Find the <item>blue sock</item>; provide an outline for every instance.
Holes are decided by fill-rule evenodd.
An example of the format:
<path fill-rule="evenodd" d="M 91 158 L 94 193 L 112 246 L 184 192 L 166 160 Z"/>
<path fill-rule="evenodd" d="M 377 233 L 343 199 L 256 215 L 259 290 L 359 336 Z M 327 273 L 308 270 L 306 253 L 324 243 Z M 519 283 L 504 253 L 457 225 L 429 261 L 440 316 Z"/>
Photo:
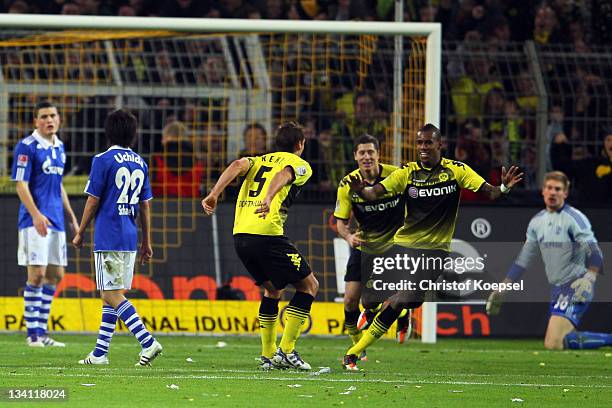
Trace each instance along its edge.
<path fill-rule="evenodd" d="M 104 305 L 102 309 L 102 319 L 96 344 L 93 354 L 96 357 L 100 357 L 107 354 L 109 349 L 110 343 L 115 330 L 116 324 L 118 317 L 117 312 L 110 306 Z"/>
<path fill-rule="evenodd" d="M 140 343 L 143 348 L 148 348 L 152 344 L 154 340 L 153 338 L 142 322 L 133 305 L 128 300 L 124 300 L 117 308 L 117 314 Z"/>
<path fill-rule="evenodd" d="M 44 284 L 42 288 L 42 297 L 40 309 L 39 314 L 38 332 L 38 336 L 44 337 L 47 333 L 48 320 L 50 312 L 51 304 L 56 290 L 56 286 L 52 285 Z"/>
<path fill-rule="evenodd" d="M 575 331 L 568 334 L 564 339 L 564 349 L 594 349 L 605 346 L 612 346 L 612 335 L 604 333 L 588 332 L 577 332 Z"/>
<path fill-rule="evenodd" d="M 36 338 L 38 334 L 39 320 L 39 316 L 42 299 L 42 288 L 28 284 L 27 283 L 23 293 L 24 297 L 24 317 L 27 330 L 27 336 L 29 337 Z"/>

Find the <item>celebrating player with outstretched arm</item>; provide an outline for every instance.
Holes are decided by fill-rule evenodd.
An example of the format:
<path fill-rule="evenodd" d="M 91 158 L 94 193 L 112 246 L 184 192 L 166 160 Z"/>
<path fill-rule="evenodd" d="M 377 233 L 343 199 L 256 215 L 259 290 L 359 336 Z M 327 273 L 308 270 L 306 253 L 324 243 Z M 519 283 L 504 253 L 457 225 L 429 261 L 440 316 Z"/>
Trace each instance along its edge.
<path fill-rule="evenodd" d="M 32 134 L 19 142 L 15 148 L 12 172 L 12 180 L 16 182 L 16 190 L 21 202 L 19 213 L 18 264 L 27 267 L 28 278 L 24 292 L 24 315 L 27 331 L 27 345 L 34 347 L 42 347 L 49 346 L 64 347 L 63 343 L 54 340 L 47 335 L 47 326 L 51 305 L 57 285 L 64 276 L 64 268 L 67 264 L 66 241 L 64 222 L 64 211 L 70 216 L 70 228 L 76 233 L 78 223 L 62 183 L 66 156 L 63 144 L 56 134 L 60 125 L 60 117 L 56 106 L 47 100 L 37 104 L 34 112 L 36 128 Z"/>
<path fill-rule="evenodd" d="M 93 351 L 78 364 L 109 364 L 107 354 L 116 325 L 117 319 L 121 319 L 140 344 L 142 348 L 137 366 L 148 366 L 162 351 L 162 346 L 147 330 L 131 302 L 125 298 L 124 292 L 131 288 L 137 252 L 137 241 L 138 235 L 136 220 L 139 216 L 142 230 L 142 242 L 140 248 L 140 264 L 151 261 L 152 255 L 150 217 L 150 200 L 153 198 L 149 182 L 148 167 L 142 157 L 129 148 L 135 140 L 137 132 L 137 119 L 126 110 L 116 110 L 107 117 L 105 125 L 105 132 L 111 146 L 108 150 L 95 156 L 92 163 L 92 167 L 85 191 L 88 196 L 79 230 L 72 244 L 77 248 L 82 247 L 83 236 L 91 220 L 95 217 L 94 254 L 97 287 L 100 291 L 103 301 L 102 320 L 96 345 Z"/>
<path fill-rule="evenodd" d="M 526 240 L 519 255 L 506 276 L 505 283 L 517 281 L 528 266 L 531 260 L 540 252 L 545 265 L 546 274 L 549 282 L 553 287 L 550 308 L 550 316 L 543 345 L 548 349 L 590 349 L 612 345 L 612 335 L 606 333 L 580 332 L 575 330 L 593 298 L 594 285 L 603 263 L 602 252 L 592 231 L 590 222 L 582 212 L 564 202 L 568 195 L 570 182 L 565 174 L 556 170 L 545 175 L 542 193 L 546 207 L 532 218 L 527 228 Z M 487 304 L 487 312 L 493 316 L 499 312 L 505 292 L 491 292 Z"/>
<path fill-rule="evenodd" d="M 203 210 L 210 215 L 215 211 L 218 197 L 229 183 L 239 176 L 244 177 L 236 203 L 235 217 L 233 233 L 236 252 L 247 270 L 253 277 L 258 286 L 263 286 L 264 292 L 259 310 L 260 331 L 262 348 L 260 368 L 267 370 L 276 367 L 310 370 L 311 366 L 300 357 L 295 346 L 303 327 L 309 316 L 311 307 L 318 289 L 318 283 L 307 262 L 290 240 L 283 235 L 283 227 L 290 206 L 301 188 L 313 174 L 310 165 L 300 157 L 304 149 L 305 139 L 302 127 L 293 121 L 282 125 L 277 129 L 275 143 L 278 151 L 259 156 L 243 158 L 235 161 L 223 172 L 208 196 L 202 200 Z M 278 303 L 283 290 L 289 283 L 297 289 L 285 312 L 285 323 L 280 345 L 276 348 L 276 323 L 278 315 Z"/>
<path fill-rule="evenodd" d="M 382 305 L 378 302 L 371 303 L 363 302 L 365 309 L 360 320 L 359 305 L 363 283 L 370 275 L 372 271 L 362 271 L 362 251 L 367 255 L 384 252 L 396 231 L 403 224 L 405 207 L 403 194 L 388 194 L 373 203 L 367 203 L 357 195 L 350 192 L 350 177 L 355 175 L 359 176 L 371 186 L 381 181 L 398 168 L 395 166 L 379 163 L 379 140 L 370 135 L 364 134 L 356 139 L 353 153 L 359 169 L 353 171 L 343 178 L 339 185 L 334 215 L 337 220 L 338 233 L 350 244 L 350 256 L 346 267 L 344 303 L 344 326 L 355 345 L 361 337 L 361 329 L 366 329 L 365 325 L 371 322 Z M 409 323 L 409 314 L 407 310 L 398 320 L 397 338 L 400 343 L 404 342 Z M 357 231 L 352 232 L 349 227 L 351 212 L 359 224 Z M 365 272 L 369 276 L 361 276 Z"/>
<path fill-rule="evenodd" d="M 412 257 L 427 255 L 433 259 L 447 257 L 455 227 L 461 188 L 488 193 L 491 198 L 496 198 L 509 191 L 522 177 L 517 168 L 513 166 L 508 171 L 502 170 L 502 185 L 498 187 L 491 185 L 464 163 L 447 159 L 441 156 L 442 147 L 440 130 L 432 124 L 426 124 L 417 132 L 416 143 L 419 160 L 407 164 L 402 168 L 393 172 L 386 178 L 373 186 L 368 186 L 364 180 L 357 176 L 352 176 L 350 180 L 351 190 L 367 201 L 372 201 L 389 194 L 404 194 L 406 201 L 406 210 L 404 224 L 395 234 L 393 241 L 396 245 L 393 251 L 399 251 Z M 419 307 L 424 301 L 426 291 L 420 290 L 398 292 L 390 297 L 388 306 L 378 314 L 359 342 L 349 349 L 343 359 L 343 368 L 350 370 L 357 370 L 358 356 L 385 333 L 403 310 Z M 428 270 L 424 268 L 411 272 L 414 279 L 435 281 L 442 271 L 434 267 Z M 432 262 L 431 265 L 443 265 L 444 262 Z"/>

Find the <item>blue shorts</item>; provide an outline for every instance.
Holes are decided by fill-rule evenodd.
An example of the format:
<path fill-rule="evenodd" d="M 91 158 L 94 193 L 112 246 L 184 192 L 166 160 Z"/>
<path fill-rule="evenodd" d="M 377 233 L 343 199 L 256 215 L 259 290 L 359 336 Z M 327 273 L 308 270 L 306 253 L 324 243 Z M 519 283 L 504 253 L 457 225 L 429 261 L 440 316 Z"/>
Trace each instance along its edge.
<path fill-rule="evenodd" d="M 572 299 L 575 291 L 571 287 L 571 282 L 570 282 L 561 286 L 553 286 L 551 294 L 551 301 L 549 307 L 549 311 L 550 315 L 563 316 L 572 322 L 575 327 L 577 327 L 582 317 L 591 303 L 592 297 L 584 302 L 574 302 Z"/>

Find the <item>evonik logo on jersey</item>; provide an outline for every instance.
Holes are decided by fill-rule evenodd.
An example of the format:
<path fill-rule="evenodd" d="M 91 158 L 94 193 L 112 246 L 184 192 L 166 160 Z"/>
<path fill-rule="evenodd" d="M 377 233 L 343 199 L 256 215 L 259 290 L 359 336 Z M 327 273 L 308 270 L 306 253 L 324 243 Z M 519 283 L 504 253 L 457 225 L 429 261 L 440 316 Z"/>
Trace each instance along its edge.
<path fill-rule="evenodd" d="M 399 197 L 389 202 L 388 202 L 376 204 L 367 204 L 362 206 L 364 211 L 367 212 L 383 211 L 388 209 L 391 208 L 395 208 L 399 203 L 400 199 Z"/>
<path fill-rule="evenodd" d="M 449 194 L 453 193 L 457 191 L 457 185 L 455 184 L 442 187 L 424 188 L 417 189 L 416 187 L 410 187 L 408 190 L 408 194 L 411 198 L 426 197 L 435 197 Z"/>

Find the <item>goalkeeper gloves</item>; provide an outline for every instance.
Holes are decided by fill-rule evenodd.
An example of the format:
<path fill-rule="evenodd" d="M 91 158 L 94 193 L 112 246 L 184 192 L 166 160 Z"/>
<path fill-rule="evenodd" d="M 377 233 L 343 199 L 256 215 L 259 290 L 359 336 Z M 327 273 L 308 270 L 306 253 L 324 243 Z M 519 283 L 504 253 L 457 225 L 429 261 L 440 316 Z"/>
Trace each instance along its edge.
<path fill-rule="evenodd" d="M 486 306 L 486 311 L 488 315 L 494 316 L 498 314 L 504 299 L 503 293 L 498 291 L 493 291 L 490 295 L 487 301 Z"/>
<path fill-rule="evenodd" d="M 571 284 L 571 288 L 574 289 L 574 294 L 572 299 L 574 302 L 583 303 L 592 298 L 593 292 L 594 283 L 596 279 L 598 273 L 591 271 L 587 271 L 582 277 L 577 279 Z"/>

